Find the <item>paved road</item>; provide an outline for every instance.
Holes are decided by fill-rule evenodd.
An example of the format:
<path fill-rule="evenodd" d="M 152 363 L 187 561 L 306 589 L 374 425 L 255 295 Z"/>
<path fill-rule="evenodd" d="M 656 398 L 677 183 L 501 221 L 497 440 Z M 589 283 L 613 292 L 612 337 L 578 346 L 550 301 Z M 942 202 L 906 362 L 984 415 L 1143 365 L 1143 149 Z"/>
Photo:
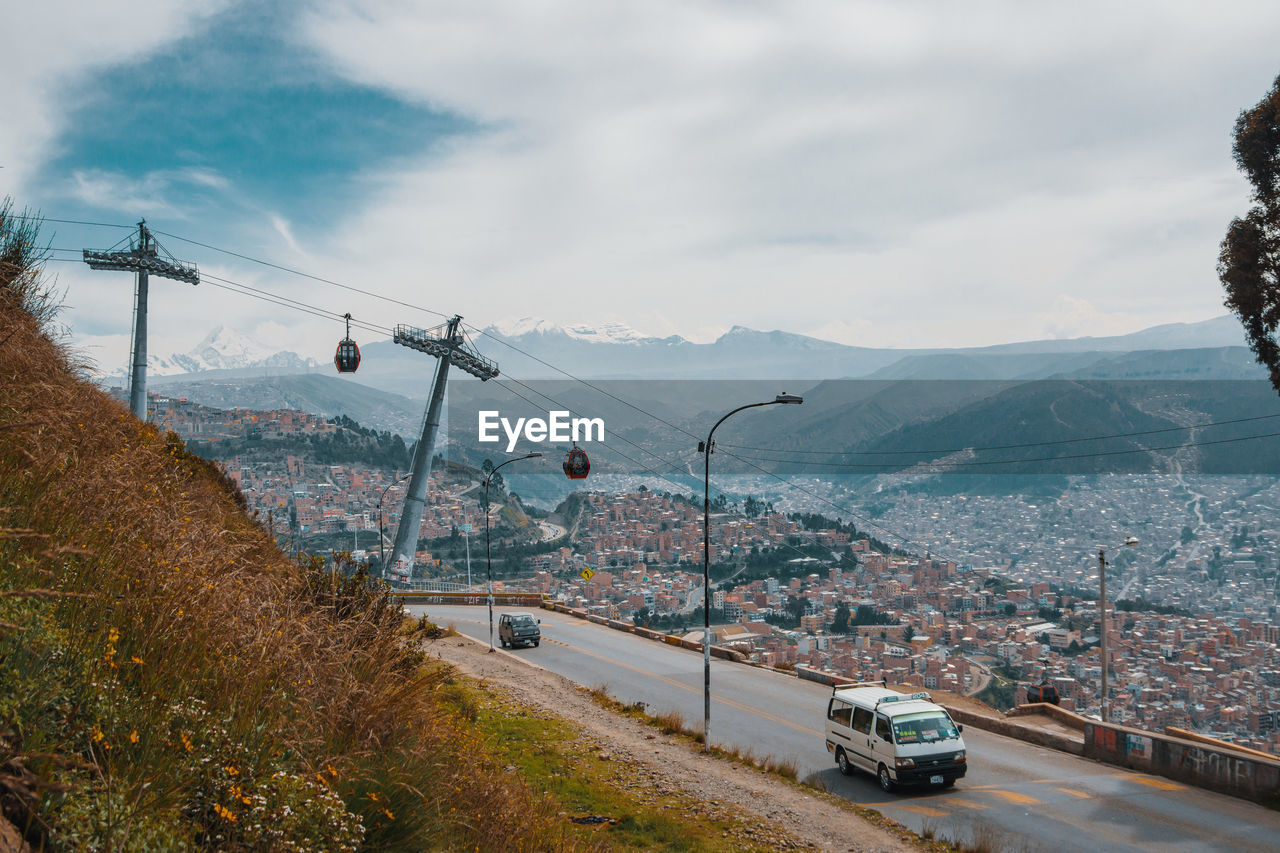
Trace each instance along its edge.
<path fill-rule="evenodd" d="M 802 777 L 815 772 L 832 791 L 880 811 L 917 831 L 928 825 L 949 838 L 967 838 L 989 827 L 1013 837 L 1032 851 L 1274 851 L 1280 848 L 1280 814 L 1237 799 L 1183 785 L 1164 778 L 1119 769 L 968 727 L 964 734 L 970 757 L 970 773 L 951 790 L 884 794 L 869 775 L 841 776 L 825 751 L 823 732 L 828 687 L 763 670 L 713 659 L 712 672 L 712 741 L 798 762 Z M 678 711 L 691 725 L 702 723 L 702 655 L 644 639 L 548 611 L 542 611 L 543 644 L 514 653 L 587 687 L 605 686 L 620 701 L 645 701 L 651 712 Z M 484 640 L 489 635 L 485 607 L 408 607 L 414 615 L 427 611 L 437 623 L 454 624 L 462 633 Z"/>
<path fill-rule="evenodd" d="M 567 533 L 564 527 L 545 520 L 541 520 L 537 522 L 541 532 L 540 541 L 553 541 L 562 537 Z"/>

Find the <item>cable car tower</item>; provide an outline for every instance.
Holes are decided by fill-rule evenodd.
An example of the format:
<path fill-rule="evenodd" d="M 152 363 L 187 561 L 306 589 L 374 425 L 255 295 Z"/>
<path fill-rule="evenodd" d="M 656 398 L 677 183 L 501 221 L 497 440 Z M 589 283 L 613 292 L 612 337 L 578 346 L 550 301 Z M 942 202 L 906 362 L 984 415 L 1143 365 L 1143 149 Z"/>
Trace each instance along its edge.
<path fill-rule="evenodd" d="M 142 219 L 138 224 L 138 235 L 128 237 L 106 251 L 83 250 L 83 260 L 93 270 L 135 271 L 137 275 L 136 285 L 130 389 L 130 409 L 144 423 L 147 418 L 146 374 L 147 368 L 147 309 L 149 276 L 153 275 L 197 285 L 200 281 L 197 266 L 178 261 L 157 242 Z M 128 248 L 116 248 L 128 240 Z"/>
<path fill-rule="evenodd" d="M 455 316 L 446 323 L 429 330 L 422 330 L 398 324 L 392 341 L 435 357 L 438 361 L 433 388 L 425 415 L 421 437 L 415 449 L 409 486 L 391 554 L 393 564 L 410 574 L 417 544 L 434 453 L 434 445 L 438 431 L 450 364 L 483 381 L 497 377 L 499 372 L 497 364 L 479 354 L 461 332 L 461 316 Z"/>

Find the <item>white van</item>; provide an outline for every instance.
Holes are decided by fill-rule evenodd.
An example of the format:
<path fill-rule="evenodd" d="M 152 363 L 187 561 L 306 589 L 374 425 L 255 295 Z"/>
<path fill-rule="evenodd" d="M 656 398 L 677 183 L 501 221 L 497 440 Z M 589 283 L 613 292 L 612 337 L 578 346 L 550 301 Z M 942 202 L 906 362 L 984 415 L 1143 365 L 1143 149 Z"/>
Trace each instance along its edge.
<path fill-rule="evenodd" d="M 875 774 L 883 791 L 892 791 L 899 785 L 919 784 L 948 787 L 965 775 L 967 765 L 965 745 L 961 736 L 962 726 L 955 723 L 944 708 L 932 703 L 929 693 L 901 694 L 881 684 L 877 686 L 859 685 L 835 685 L 827 710 L 826 745 L 844 775 L 850 775 L 856 767 Z"/>

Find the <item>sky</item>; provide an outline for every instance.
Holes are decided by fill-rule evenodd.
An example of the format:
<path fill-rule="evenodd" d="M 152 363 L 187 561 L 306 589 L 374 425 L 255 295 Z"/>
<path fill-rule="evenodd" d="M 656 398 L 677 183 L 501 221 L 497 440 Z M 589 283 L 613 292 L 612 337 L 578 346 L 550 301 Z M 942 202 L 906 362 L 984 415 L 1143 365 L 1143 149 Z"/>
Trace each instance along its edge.
<path fill-rule="evenodd" d="M 62 259 L 115 244 L 144 216 L 174 257 L 200 264 L 202 285 L 152 280 L 149 350 L 183 353 L 221 324 L 275 347 L 326 360 L 344 331 L 340 322 L 217 287 L 218 280 L 240 282 L 326 312 L 353 313 L 362 344 L 400 322 L 425 328 L 456 312 L 477 327 L 531 316 L 563 325 L 621 323 L 646 333 L 708 342 L 734 325 L 794 332 L 860 346 L 962 347 L 1044 338 L 1120 334 L 1163 323 L 1199 321 L 1225 313 L 1214 264 L 1227 223 L 1249 207 L 1249 189 L 1230 157 L 1235 116 L 1261 99 L 1279 74 L 1280 3 L 942 2 L 435 2 L 373 0 L 291 3 L 49 0 L 7 8 L 0 46 L 9 66 L 0 98 L 0 195 L 46 216 L 125 228 L 46 223 L 44 234 Z M 69 337 L 106 372 L 127 363 L 132 276 L 53 262 Z M 387 297 L 386 301 L 209 249 L 215 247 Z"/>

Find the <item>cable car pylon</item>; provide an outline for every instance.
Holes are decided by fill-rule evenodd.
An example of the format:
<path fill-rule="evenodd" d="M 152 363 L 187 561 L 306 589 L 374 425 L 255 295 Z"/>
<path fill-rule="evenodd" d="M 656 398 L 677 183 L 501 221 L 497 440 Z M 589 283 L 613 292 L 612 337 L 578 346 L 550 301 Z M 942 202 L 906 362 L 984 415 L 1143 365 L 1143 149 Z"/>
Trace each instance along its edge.
<path fill-rule="evenodd" d="M 147 418 L 146 374 L 147 370 L 147 309 L 149 276 L 154 275 L 196 285 L 200 282 L 197 265 L 180 262 L 161 247 L 147 227 L 144 219 L 139 222 L 136 240 L 131 236 L 105 251 L 83 250 L 83 260 L 93 270 L 136 271 L 136 285 L 130 390 L 130 408 L 138 419 L 145 422 Z M 129 244 L 127 248 L 117 249 L 126 240 Z"/>
<path fill-rule="evenodd" d="M 498 364 L 482 356 L 469 344 L 461 330 L 461 316 L 455 316 L 446 323 L 427 331 L 402 325 L 396 327 L 392 342 L 438 357 L 434 383 L 425 415 L 421 437 L 415 449 L 409 486 L 391 553 L 392 562 L 398 574 L 411 574 L 421 523 L 449 370 L 451 364 L 484 382 L 499 375 Z"/>

